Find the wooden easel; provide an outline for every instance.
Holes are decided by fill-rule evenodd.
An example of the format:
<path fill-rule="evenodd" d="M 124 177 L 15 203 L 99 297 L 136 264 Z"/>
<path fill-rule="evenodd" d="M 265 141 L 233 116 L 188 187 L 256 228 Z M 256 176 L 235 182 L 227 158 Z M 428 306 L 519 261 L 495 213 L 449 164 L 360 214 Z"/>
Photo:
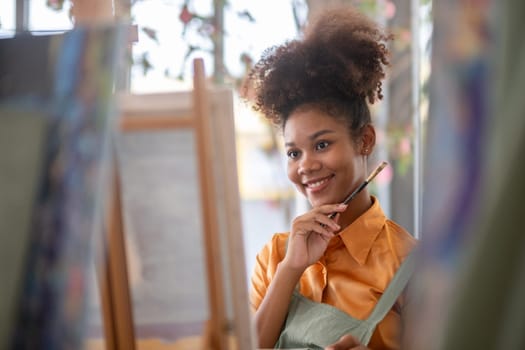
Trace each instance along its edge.
<path fill-rule="evenodd" d="M 152 95 L 128 95 L 121 98 L 122 115 L 119 126 L 120 132 L 162 129 L 193 129 L 195 134 L 199 180 L 202 225 L 204 237 L 210 314 L 203 340 L 204 348 L 214 350 L 255 349 L 255 342 L 248 305 L 247 286 L 245 282 L 245 265 L 237 262 L 244 259 L 244 248 L 242 242 L 235 150 L 235 139 L 230 90 L 207 90 L 206 85 L 203 59 L 195 59 L 193 89 L 190 93 L 173 93 L 168 100 Z M 119 174 L 114 166 L 114 181 L 109 215 L 106 257 L 99 271 L 105 335 L 108 349 L 135 349 L 135 341 L 132 310 L 127 271 Z M 233 319 L 228 319 L 225 308 L 227 290 L 230 290 L 233 309 Z M 224 268 L 229 272 L 229 289 L 225 285 Z M 224 266 L 223 254 L 229 256 L 229 265 Z M 212 103 L 217 112 L 213 118 L 210 111 Z M 222 249 L 226 240 L 226 249 Z"/>
<path fill-rule="evenodd" d="M 211 103 L 205 80 L 204 64 L 200 58 L 194 61 L 194 84 L 190 100 L 187 94 L 174 94 L 176 109 L 142 100 L 136 104 L 137 96 L 127 96 L 122 103 L 123 114 L 118 127 L 119 131 L 192 128 L 196 136 L 203 229 L 204 235 L 210 316 L 204 337 L 204 347 L 211 350 L 254 349 L 256 341 L 249 313 L 245 266 L 237 261 L 244 258 L 235 151 L 235 138 L 232 107 L 216 114 L 221 118 L 211 118 L 210 109 Z M 133 350 L 136 346 L 125 246 L 120 176 L 114 160 L 112 190 L 108 208 L 106 232 L 98 258 L 98 270 L 106 348 Z M 89 24 L 114 21 L 111 2 L 107 0 L 74 0 L 73 15 L 77 24 Z M 225 308 L 226 292 L 223 273 L 224 265 L 221 254 L 229 255 L 228 267 L 231 298 L 234 316 L 232 320 L 228 320 Z M 213 101 L 231 101 L 231 93 L 224 90 L 211 95 Z M 226 240 L 226 251 L 221 249 L 222 241 Z M 219 196 L 222 206 L 218 206 Z"/>

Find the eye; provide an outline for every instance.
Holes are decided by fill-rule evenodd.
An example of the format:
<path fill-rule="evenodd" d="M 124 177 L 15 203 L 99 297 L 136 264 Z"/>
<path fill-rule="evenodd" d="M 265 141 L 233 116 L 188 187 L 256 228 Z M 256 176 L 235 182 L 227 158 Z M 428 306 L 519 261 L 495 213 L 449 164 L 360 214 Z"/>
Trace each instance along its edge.
<path fill-rule="evenodd" d="M 321 150 L 325 149 L 329 146 L 329 142 L 325 141 L 320 141 L 320 142 L 316 144 L 315 149 L 317 150 Z"/>
<path fill-rule="evenodd" d="M 294 159 L 298 157 L 299 153 L 297 150 L 289 150 L 287 153 L 288 158 L 290 159 Z"/>

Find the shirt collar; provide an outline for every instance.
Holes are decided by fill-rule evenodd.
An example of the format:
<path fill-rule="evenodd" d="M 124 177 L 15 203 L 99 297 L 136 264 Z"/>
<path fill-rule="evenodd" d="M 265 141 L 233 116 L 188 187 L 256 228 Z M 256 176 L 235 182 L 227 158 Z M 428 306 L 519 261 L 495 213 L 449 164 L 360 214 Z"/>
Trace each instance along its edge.
<path fill-rule="evenodd" d="M 371 196 L 372 202 L 372 206 L 339 234 L 346 248 L 350 254 L 360 265 L 364 264 L 374 242 L 386 223 L 386 218 L 382 209 L 376 197 Z"/>

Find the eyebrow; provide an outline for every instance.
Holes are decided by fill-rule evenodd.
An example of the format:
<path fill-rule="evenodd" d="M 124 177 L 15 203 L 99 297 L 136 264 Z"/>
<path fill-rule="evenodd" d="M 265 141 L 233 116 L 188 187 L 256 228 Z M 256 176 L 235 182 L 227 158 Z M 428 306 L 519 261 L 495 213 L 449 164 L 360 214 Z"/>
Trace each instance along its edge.
<path fill-rule="evenodd" d="M 319 137 L 320 136 L 331 133 L 333 133 L 336 131 L 328 129 L 324 129 L 316 132 L 309 136 L 308 138 L 312 141 Z M 293 142 L 287 142 L 286 141 L 285 146 L 293 146 L 296 144 Z"/>

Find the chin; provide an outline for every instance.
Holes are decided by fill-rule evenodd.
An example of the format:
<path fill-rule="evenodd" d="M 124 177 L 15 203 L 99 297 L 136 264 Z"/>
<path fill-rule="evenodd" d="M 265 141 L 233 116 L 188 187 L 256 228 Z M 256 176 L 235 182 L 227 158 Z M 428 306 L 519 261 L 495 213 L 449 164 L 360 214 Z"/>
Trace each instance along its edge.
<path fill-rule="evenodd" d="M 337 203 L 337 202 L 322 198 L 308 198 L 309 203 L 314 207 L 323 206 L 321 205 L 329 204 L 333 204 Z"/>
<path fill-rule="evenodd" d="M 339 194 L 337 195 L 333 195 L 328 197 L 322 198 L 324 199 L 318 199 L 318 203 L 319 202 L 322 200 L 323 204 L 341 204 L 347 197 L 347 195 L 342 196 Z"/>

